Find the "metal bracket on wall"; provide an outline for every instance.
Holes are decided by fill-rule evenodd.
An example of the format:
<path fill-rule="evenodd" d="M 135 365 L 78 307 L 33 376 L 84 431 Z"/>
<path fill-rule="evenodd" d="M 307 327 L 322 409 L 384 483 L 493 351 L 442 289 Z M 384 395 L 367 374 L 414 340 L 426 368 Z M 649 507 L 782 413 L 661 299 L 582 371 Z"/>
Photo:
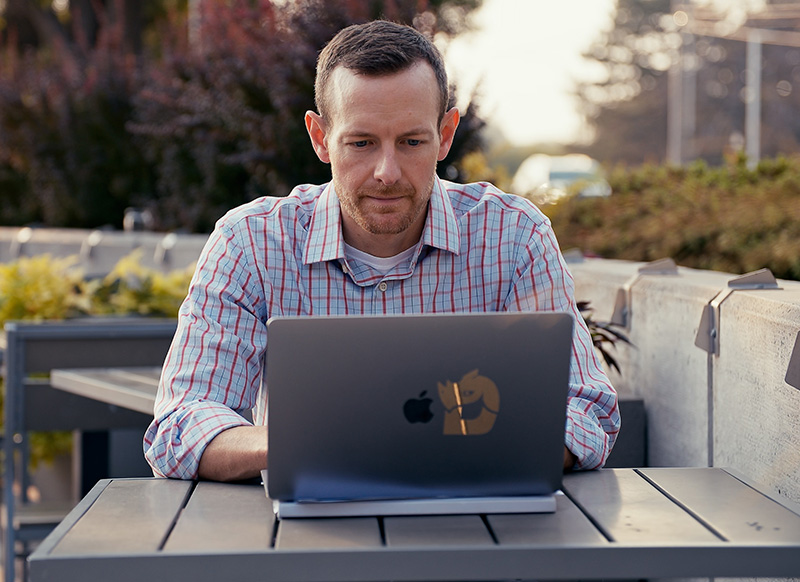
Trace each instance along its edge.
<path fill-rule="evenodd" d="M 178 236 L 174 233 L 167 233 L 158 244 L 154 252 L 154 259 L 155 263 L 161 266 L 167 266 L 170 262 L 170 257 L 172 249 L 174 249 L 178 241 Z"/>
<path fill-rule="evenodd" d="M 774 289 L 780 289 L 776 279 L 770 270 L 765 268 L 731 279 L 728 283 L 728 287 L 719 292 L 704 308 L 695 341 L 695 345 L 713 355 L 718 355 L 720 342 L 719 332 L 720 312 L 720 306 L 734 291 L 741 290 Z"/>
<path fill-rule="evenodd" d="M 800 390 L 800 332 L 798 332 L 793 350 L 791 354 L 785 379 L 786 383 Z"/>
<path fill-rule="evenodd" d="M 23 227 L 18 232 L 16 237 L 11 241 L 10 254 L 12 258 L 17 259 L 22 257 L 24 253 L 24 247 L 33 237 L 33 230 L 29 227 Z"/>
<path fill-rule="evenodd" d="M 663 258 L 640 266 L 636 274 L 623 285 L 617 292 L 614 310 L 610 322 L 613 324 L 627 328 L 630 323 L 631 307 L 631 288 L 642 276 L 655 275 L 678 275 L 677 266 L 673 259 L 669 258 Z"/>
<path fill-rule="evenodd" d="M 88 260 L 94 258 L 95 250 L 103 241 L 103 233 L 98 230 L 93 230 L 82 242 L 80 252 L 81 259 Z"/>

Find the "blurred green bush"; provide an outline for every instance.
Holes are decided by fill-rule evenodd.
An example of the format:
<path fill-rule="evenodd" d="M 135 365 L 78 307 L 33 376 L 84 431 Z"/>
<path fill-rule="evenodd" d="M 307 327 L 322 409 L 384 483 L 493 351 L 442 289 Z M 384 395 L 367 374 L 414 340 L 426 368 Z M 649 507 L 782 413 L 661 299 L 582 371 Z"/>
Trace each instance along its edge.
<path fill-rule="evenodd" d="M 605 258 L 646 261 L 669 257 L 682 266 L 741 274 L 768 267 L 777 278 L 800 280 L 800 156 L 765 159 L 749 170 L 745 157 L 736 156 L 723 166 L 709 167 L 700 161 L 686 167 L 647 165 L 632 169 L 620 167 L 610 172 L 609 179 L 614 194 L 607 198 L 570 198 L 556 205 L 542 208 L 551 219 L 562 248 L 578 248 L 586 254 Z"/>

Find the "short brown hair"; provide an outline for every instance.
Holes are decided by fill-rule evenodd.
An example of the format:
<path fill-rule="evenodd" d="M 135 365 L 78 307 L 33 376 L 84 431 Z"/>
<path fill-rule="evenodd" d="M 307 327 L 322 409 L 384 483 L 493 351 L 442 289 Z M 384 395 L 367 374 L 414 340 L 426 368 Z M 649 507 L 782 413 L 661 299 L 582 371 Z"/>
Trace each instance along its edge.
<path fill-rule="evenodd" d="M 360 74 L 370 76 L 381 76 L 400 72 L 421 61 L 429 62 L 435 74 L 440 94 L 440 108 L 439 121 L 444 117 L 449 101 L 449 86 L 443 58 L 435 45 L 421 33 L 412 27 L 382 20 L 376 20 L 364 24 L 348 26 L 337 33 L 321 52 L 318 59 L 315 83 L 315 101 L 318 112 L 324 119 L 329 119 L 330 112 L 327 88 L 333 71 L 340 66 Z"/>

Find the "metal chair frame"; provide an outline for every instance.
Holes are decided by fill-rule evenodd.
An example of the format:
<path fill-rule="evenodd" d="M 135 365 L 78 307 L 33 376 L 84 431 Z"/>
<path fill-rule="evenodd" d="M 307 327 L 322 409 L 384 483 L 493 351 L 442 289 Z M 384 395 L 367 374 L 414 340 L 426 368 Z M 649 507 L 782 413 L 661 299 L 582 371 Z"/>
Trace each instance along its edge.
<path fill-rule="evenodd" d="M 10 322 L 5 325 L 5 352 L 2 359 L 5 387 L 4 433 L 2 441 L 3 458 L 3 560 L 5 582 L 14 582 L 18 542 L 22 543 L 24 556 L 29 542 L 42 539 L 56 526 L 62 516 L 33 515 L 26 519 L 26 510 L 32 507 L 27 498 L 27 489 L 30 482 L 28 444 L 30 431 L 104 431 L 120 428 L 145 428 L 151 417 L 51 388 L 46 375 L 54 368 L 75 367 L 144 366 L 161 365 L 176 329 L 176 319 L 127 318 L 88 318 L 57 322 Z M 95 459 L 81 459 L 81 463 L 99 461 Z"/>

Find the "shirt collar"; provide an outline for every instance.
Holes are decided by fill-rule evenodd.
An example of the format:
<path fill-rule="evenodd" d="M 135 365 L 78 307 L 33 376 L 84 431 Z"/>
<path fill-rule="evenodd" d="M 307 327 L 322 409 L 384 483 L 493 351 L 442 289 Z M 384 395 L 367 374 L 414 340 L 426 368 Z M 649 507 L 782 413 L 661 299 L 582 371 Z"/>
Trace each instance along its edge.
<path fill-rule="evenodd" d="M 425 226 L 422 235 L 422 244 L 454 253 L 459 255 L 460 243 L 460 231 L 453 207 L 446 188 L 439 178 L 435 177 L 434 185 Z"/>
<path fill-rule="evenodd" d="M 326 185 L 316 202 L 308 228 L 308 234 L 303 254 L 303 264 L 309 264 L 345 258 L 341 222 L 341 213 L 338 198 L 335 193 L 332 181 Z"/>
<path fill-rule="evenodd" d="M 342 235 L 341 212 L 338 198 L 332 183 L 327 184 L 317 201 L 310 220 L 303 256 L 304 264 L 341 259 L 345 256 L 344 240 Z M 435 177 L 427 218 L 421 239 L 423 244 L 458 254 L 460 246 L 460 232 L 453 208 L 446 189 L 439 178 Z"/>

